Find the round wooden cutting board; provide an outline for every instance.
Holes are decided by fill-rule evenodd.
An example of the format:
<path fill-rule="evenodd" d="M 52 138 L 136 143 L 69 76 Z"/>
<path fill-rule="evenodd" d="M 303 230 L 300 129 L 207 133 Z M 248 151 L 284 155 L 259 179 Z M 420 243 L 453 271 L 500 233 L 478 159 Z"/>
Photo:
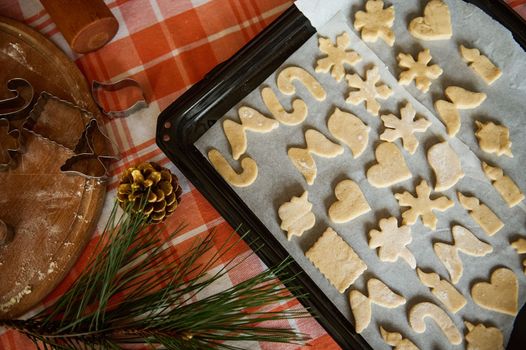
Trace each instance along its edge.
<path fill-rule="evenodd" d="M 14 240 L 6 246 L 0 246 L 0 318 L 9 318 L 19 316 L 33 307 L 54 289 L 72 267 L 90 238 L 101 211 L 106 191 L 106 183 L 97 180 L 61 173 L 60 166 L 73 155 L 72 151 L 36 134 L 24 132 L 25 153 L 17 155 L 17 167 L 0 173 L 0 218 L 15 230 Z M 59 49 L 41 34 L 18 22 L 0 16 L 0 100 L 12 96 L 6 88 L 7 81 L 13 78 L 24 78 L 33 85 L 35 92 L 34 104 L 40 93 L 44 91 L 84 108 L 100 119 L 99 111 L 91 97 L 89 89 L 84 77 L 72 61 Z M 76 142 L 78 135 L 71 135 L 71 142 Z M 64 130 L 63 138 L 68 138 L 68 131 Z"/>

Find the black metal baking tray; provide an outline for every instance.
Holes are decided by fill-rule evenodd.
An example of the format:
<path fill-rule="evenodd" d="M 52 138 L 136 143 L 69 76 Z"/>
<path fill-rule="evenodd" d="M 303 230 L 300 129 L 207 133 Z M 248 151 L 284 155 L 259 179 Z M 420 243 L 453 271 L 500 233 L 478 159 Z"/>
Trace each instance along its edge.
<path fill-rule="evenodd" d="M 156 139 L 158 146 L 233 227 L 240 227 L 250 231 L 244 238 L 251 247 L 258 248 L 257 255 L 269 266 L 277 265 L 289 256 L 287 252 L 256 216 L 213 168 L 207 160 L 193 144 L 218 120 L 230 109 L 259 85 L 316 32 L 307 18 L 293 5 L 284 13 L 231 58 L 216 67 L 159 115 L 157 124 Z M 297 276 L 297 281 L 308 296 L 298 295 L 298 300 L 314 314 L 320 323 L 343 349 L 372 349 L 365 340 L 354 332 L 354 327 L 337 309 L 327 297 L 297 263 L 292 262 L 285 274 Z M 526 50 L 526 22 L 501 0 L 470 0 L 509 29 L 522 47 Z M 518 330 L 526 327 L 525 308 L 518 317 L 508 349 L 519 349 L 521 344 L 526 344 L 526 335 Z"/>

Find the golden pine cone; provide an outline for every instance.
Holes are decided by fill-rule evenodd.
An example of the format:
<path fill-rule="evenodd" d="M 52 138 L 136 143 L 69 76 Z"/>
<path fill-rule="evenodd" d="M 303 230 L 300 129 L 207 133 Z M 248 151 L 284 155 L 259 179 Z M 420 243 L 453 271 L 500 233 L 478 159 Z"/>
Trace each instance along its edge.
<path fill-rule="evenodd" d="M 136 213 L 142 212 L 147 218 L 150 223 L 159 223 L 172 214 L 178 206 L 182 192 L 182 188 L 179 184 L 177 177 L 167 169 L 154 162 L 144 162 L 135 167 L 128 168 L 122 175 L 117 191 L 117 199 L 121 207 L 125 210 L 131 204 L 131 210 Z"/>

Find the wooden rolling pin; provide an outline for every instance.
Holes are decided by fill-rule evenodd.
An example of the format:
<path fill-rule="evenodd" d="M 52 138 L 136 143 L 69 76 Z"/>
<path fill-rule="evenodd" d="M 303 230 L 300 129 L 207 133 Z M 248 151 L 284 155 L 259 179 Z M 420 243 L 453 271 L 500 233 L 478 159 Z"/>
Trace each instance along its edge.
<path fill-rule="evenodd" d="M 41 0 L 42 4 L 65 38 L 73 50 L 79 53 L 87 53 L 98 49 L 103 46 L 113 38 L 117 32 L 118 28 L 118 22 L 109 9 L 102 0 Z"/>

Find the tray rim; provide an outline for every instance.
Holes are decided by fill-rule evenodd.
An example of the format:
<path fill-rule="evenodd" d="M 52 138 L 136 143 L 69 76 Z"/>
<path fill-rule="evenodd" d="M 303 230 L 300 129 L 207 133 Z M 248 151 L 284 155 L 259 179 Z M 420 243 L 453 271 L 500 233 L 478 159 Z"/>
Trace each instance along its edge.
<path fill-rule="evenodd" d="M 304 15 L 293 5 L 229 59 L 219 64 L 202 79 L 161 112 L 158 117 L 156 135 L 156 143 L 167 156 L 218 211 L 232 227 L 247 227 L 250 231 L 244 239 L 268 267 L 276 265 L 289 255 L 273 235 L 214 169 L 194 145 L 195 139 L 190 136 L 196 127 L 195 121 L 213 110 L 221 107 L 215 99 L 220 88 L 225 88 L 229 91 L 219 91 L 224 96 L 233 91 L 223 85 L 230 78 L 229 71 L 242 66 L 247 54 L 265 41 L 265 36 L 275 34 L 276 28 L 283 25 L 287 26 L 287 21 L 303 25 L 312 32 L 301 44 L 316 32 Z M 312 314 L 342 348 L 351 348 L 372 349 L 362 336 L 355 332 L 353 324 L 342 315 L 332 303 L 323 305 L 329 299 L 294 260 L 285 275 L 295 275 L 309 294 L 308 297 L 295 295 L 304 306 L 309 308 Z M 517 29 L 526 28 L 526 21 L 502 0 L 463 0 L 475 5 L 510 30 L 515 40 L 526 50 L 526 32 Z M 244 95 L 238 97 L 225 111 L 241 100 L 264 80 L 264 77 L 251 88 L 247 88 L 248 84 L 242 86 L 241 91 Z M 223 113 L 204 129 L 201 135 L 225 114 Z M 195 112 L 204 104 L 205 109 Z M 212 104 L 203 103 L 207 98 Z"/>

